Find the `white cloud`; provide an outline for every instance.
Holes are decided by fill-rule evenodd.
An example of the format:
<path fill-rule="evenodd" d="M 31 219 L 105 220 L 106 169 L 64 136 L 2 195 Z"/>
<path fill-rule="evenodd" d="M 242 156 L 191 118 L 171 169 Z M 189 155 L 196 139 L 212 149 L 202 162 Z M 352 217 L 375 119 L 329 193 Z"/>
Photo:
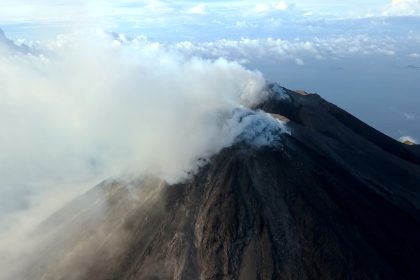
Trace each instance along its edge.
<path fill-rule="evenodd" d="M 145 6 L 145 8 L 151 11 L 160 12 L 164 11 L 168 11 L 172 10 L 172 7 L 166 2 L 161 1 L 157 0 L 153 0 L 151 1 L 146 1 Z"/>
<path fill-rule="evenodd" d="M 270 10 L 270 6 L 268 4 L 264 4 L 260 3 L 255 5 L 255 12 L 260 13 L 264 13 L 269 11 Z"/>
<path fill-rule="evenodd" d="M 403 136 L 398 139 L 399 141 L 404 143 L 405 142 L 410 142 L 416 144 L 417 144 L 417 143 L 416 139 L 415 139 L 410 136 Z"/>
<path fill-rule="evenodd" d="M 353 55 L 361 55 L 365 56 L 374 54 L 383 55 L 395 55 L 395 43 L 392 39 L 388 38 L 381 39 L 369 37 L 365 35 L 357 35 L 355 36 L 339 36 L 327 38 L 316 38 L 307 41 L 293 40 L 292 41 L 272 38 L 262 39 L 256 39 L 242 38 L 239 40 L 232 40 L 224 39 L 216 41 L 204 42 L 195 42 L 187 41 L 165 46 L 169 49 L 175 49 L 187 55 L 191 56 L 195 55 L 214 58 L 221 57 L 225 57 L 236 60 L 243 59 L 268 58 L 276 60 L 290 59 L 299 64 L 304 57 L 311 57 L 317 59 L 330 57 L 331 58 L 341 58 Z"/>
<path fill-rule="evenodd" d="M 295 61 L 296 64 L 301 66 L 304 65 L 304 61 L 300 58 L 296 58 Z"/>
<path fill-rule="evenodd" d="M 235 23 L 235 27 L 240 28 L 246 28 L 248 27 L 248 23 L 245 21 L 238 21 Z"/>
<path fill-rule="evenodd" d="M 420 54 L 416 53 L 412 53 L 408 55 L 408 57 L 413 58 L 420 58 Z"/>
<path fill-rule="evenodd" d="M 411 113 L 405 112 L 399 109 L 392 106 L 390 106 L 389 109 L 394 112 L 405 118 L 406 120 L 411 121 L 415 120 L 417 119 L 416 115 Z"/>
<path fill-rule="evenodd" d="M 37 1 L 23 0 L 2 0 L 0 4 L 0 23 L 17 23 L 25 21 L 51 23 L 88 22 L 92 24 L 99 22 L 110 24 L 122 21 L 129 21 L 142 19 L 141 23 L 147 22 L 151 25 L 164 21 L 169 26 L 180 21 L 185 13 L 198 14 L 210 14 L 219 19 L 240 21 L 243 15 L 257 16 L 270 15 L 276 12 L 293 10 L 297 13 L 290 12 L 289 15 L 295 19 L 299 19 L 310 14 L 324 17 L 328 15 L 328 19 L 336 17 L 359 17 L 377 15 L 420 15 L 419 0 L 394 0 L 384 7 L 379 0 L 367 4 L 359 0 L 326 3 L 325 1 L 300 1 L 293 3 L 286 0 L 268 1 L 192 1 L 150 0 L 123 0 L 119 1 L 103 0 L 82 1 L 78 0 L 64 1 L 41 0 Z"/>
<path fill-rule="evenodd" d="M 284 1 L 281 1 L 275 4 L 261 3 L 256 4 L 254 9 L 256 13 L 264 14 L 267 13 L 275 11 L 285 11 L 289 9 L 289 7 L 288 3 Z"/>
<path fill-rule="evenodd" d="M 275 9 L 277 10 L 284 11 L 288 9 L 289 7 L 289 6 L 285 1 L 281 1 L 279 2 L 275 5 Z"/>
<path fill-rule="evenodd" d="M 382 15 L 387 16 L 394 16 L 415 15 L 420 15 L 420 0 L 392 0 L 384 9 L 382 12 Z"/>
<path fill-rule="evenodd" d="M 201 15 L 206 14 L 206 12 L 207 6 L 204 4 L 199 4 L 197 5 L 192 7 L 187 10 L 186 13 L 192 14 L 196 14 Z"/>
<path fill-rule="evenodd" d="M 412 114 L 405 112 L 403 112 L 404 117 L 408 120 L 415 120 L 416 118 L 416 116 Z"/>

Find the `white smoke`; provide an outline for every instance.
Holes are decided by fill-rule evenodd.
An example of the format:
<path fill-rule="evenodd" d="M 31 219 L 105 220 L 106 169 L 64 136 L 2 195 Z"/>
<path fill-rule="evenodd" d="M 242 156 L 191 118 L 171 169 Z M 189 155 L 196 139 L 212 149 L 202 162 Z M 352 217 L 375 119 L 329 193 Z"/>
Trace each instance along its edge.
<path fill-rule="evenodd" d="M 14 232 L 17 223 L 20 229 L 28 227 L 28 219 L 32 226 L 61 205 L 58 201 L 68 200 L 98 181 L 115 176 L 151 173 L 171 183 L 182 181 L 199 167 L 199 159 L 207 158 L 240 139 L 253 142 L 256 146 L 265 145 L 277 140 L 275 134 L 284 129 L 282 123 L 261 112 L 253 112 L 246 108 L 255 104 L 266 98 L 265 81 L 261 73 L 244 69 L 240 64 L 220 59 L 211 61 L 198 58 L 184 58 L 174 52 L 161 50 L 158 44 L 127 42 L 102 34 L 89 37 L 77 36 L 62 36 L 41 46 L 44 54 L 13 52 L 5 46 L 0 47 L 0 176 L 2 180 L 0 191 L 0 246 L 10 241 L 5 237 Z M 57 199 L 59 193 L 65 193 L 65 199 Z"/>
<path fill-rule="evenodd" d="M 400 142 L 407 143 L 417 144 L 419 142 L 415 141 L 417 140 L 415 139 L 410 136 L 403 136 L 398 139 Z"/>

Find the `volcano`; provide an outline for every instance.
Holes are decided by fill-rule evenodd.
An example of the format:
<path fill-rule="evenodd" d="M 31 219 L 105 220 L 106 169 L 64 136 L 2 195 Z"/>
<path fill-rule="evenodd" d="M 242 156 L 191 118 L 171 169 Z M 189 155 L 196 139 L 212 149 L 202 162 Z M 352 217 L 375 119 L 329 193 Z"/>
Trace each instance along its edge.
<path fill-rule="evenodd" d="M 420 279 L 420 147 L 416 145 L 405 145 L 381 133 L 318 95 L 292 91 L 271 83 L 267 89 L 270 97 L 251 109 L 263 111 L 286 123 L 290 133 L 282 133 L 279 145 L 256 147 L 240 141 L 216 154 L 185 182 L 172 185 L 152 176 L 132 179 L 115 179 L 104 181 L 48 218 L 33 234 L 39 241 L 33 253 L 26 256 L 25 264 L 18 269 L 19 279 L 253 279 Z"/>

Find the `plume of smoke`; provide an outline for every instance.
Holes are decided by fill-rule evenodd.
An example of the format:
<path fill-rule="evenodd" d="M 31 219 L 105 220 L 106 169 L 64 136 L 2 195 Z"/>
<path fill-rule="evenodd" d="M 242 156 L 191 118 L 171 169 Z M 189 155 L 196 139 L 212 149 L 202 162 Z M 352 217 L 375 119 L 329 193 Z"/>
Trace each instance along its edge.
<path fill-rule="evenodd" d="M 266 98 L 265 81 L 261 73 L 247 70 L 237 63 L 220 59 L 213 61 L 196 58 L 185 58 L 173 52 L 161 50 L 157 44 L 126 43 L 101 34 L 90 38 L 75 36 L 61 36 L 43 46 L 49 54 L 10 52 L 10 46 L 0 46 L 0 175 L 2 182 L 0 195 L 0 247 L 10 244 L 10 236 L 19 236 L 17 229 L 23 234 L 62 203 L 92 186 L 92 182 L 123 175 L 153 174 L 171 183 L 182 181 L 199 167 L 198 159 L 207 158 L 240 139 L 254 142 L 256 146 L 268 144 L 276 139 L 275 132 L 285 129 L 280 122 L 261 112 L 253 112 L 245 108 L 255 104 Z"/>
<path fill-rule="evenodd" d="M 419 142 L 415 141 L 417 140 L 415 139 L 410 136 L 403 136 L 398 139 L 400 142 L 407 143 L 417 144 Z"/>
<path fill-rule="evenodd" d="M 185 60 L 173 54 L 163 52 L 148 45 L 136 47 L 112 45 L 104 38 L 96 38 L 95 43 L 78 41 L 55 50 L 57 58 L 51 59 L 32 56 L 1 57 L 1 70 L 0 82 L 2 87 L 1 120 L 2 133 L 1 144 L 5 160 L 0 163 L 8 170 L 8 174 L 25 173 L 25 181 L 38 180 L 48 170 L 48 179 L 55 178 L 90 176 L 93 172 L 104 172 L 108 175 L 119 175 L 127 172 L 156 171 L 167 180 L 174 182 L 191 167 L 195 158 L 211 154 L 232 143 L 231 135 L 222 135 L 220 130 L 224 114 L 239 106 L 248 106 L 258 102 L 262 95 L 265 83 L 261 73 L 248 71 L 236 63 L 223 60 L 209 61 L 196 58 Z"/>

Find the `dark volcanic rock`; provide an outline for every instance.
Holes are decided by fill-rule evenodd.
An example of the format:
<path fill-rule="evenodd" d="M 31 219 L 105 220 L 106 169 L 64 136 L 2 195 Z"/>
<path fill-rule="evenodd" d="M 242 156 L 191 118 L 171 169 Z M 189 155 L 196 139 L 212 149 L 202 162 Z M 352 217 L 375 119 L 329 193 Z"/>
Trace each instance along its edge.
<path fill-rule="evenodd" d="M 30 279 L 420 279 L 420 154 L 417 146 L 408 146 L 389 138 L 314 94 L 305 95 L 271 86 L 271 98 L 256 107 L 283 119 L 288 118 L 291 135 L 282 135 L 282 145 L 276 147 L 252 148 L 243 143 L 223 150 L 217 155 L 188 182 L 171 186 L 152 178 L 127 182 L 121 181 L 105 182 L 56 213 L 40 227 L 38 235 L 49 233 L 39 255 L 27 264 L 23 278 Z"/>

